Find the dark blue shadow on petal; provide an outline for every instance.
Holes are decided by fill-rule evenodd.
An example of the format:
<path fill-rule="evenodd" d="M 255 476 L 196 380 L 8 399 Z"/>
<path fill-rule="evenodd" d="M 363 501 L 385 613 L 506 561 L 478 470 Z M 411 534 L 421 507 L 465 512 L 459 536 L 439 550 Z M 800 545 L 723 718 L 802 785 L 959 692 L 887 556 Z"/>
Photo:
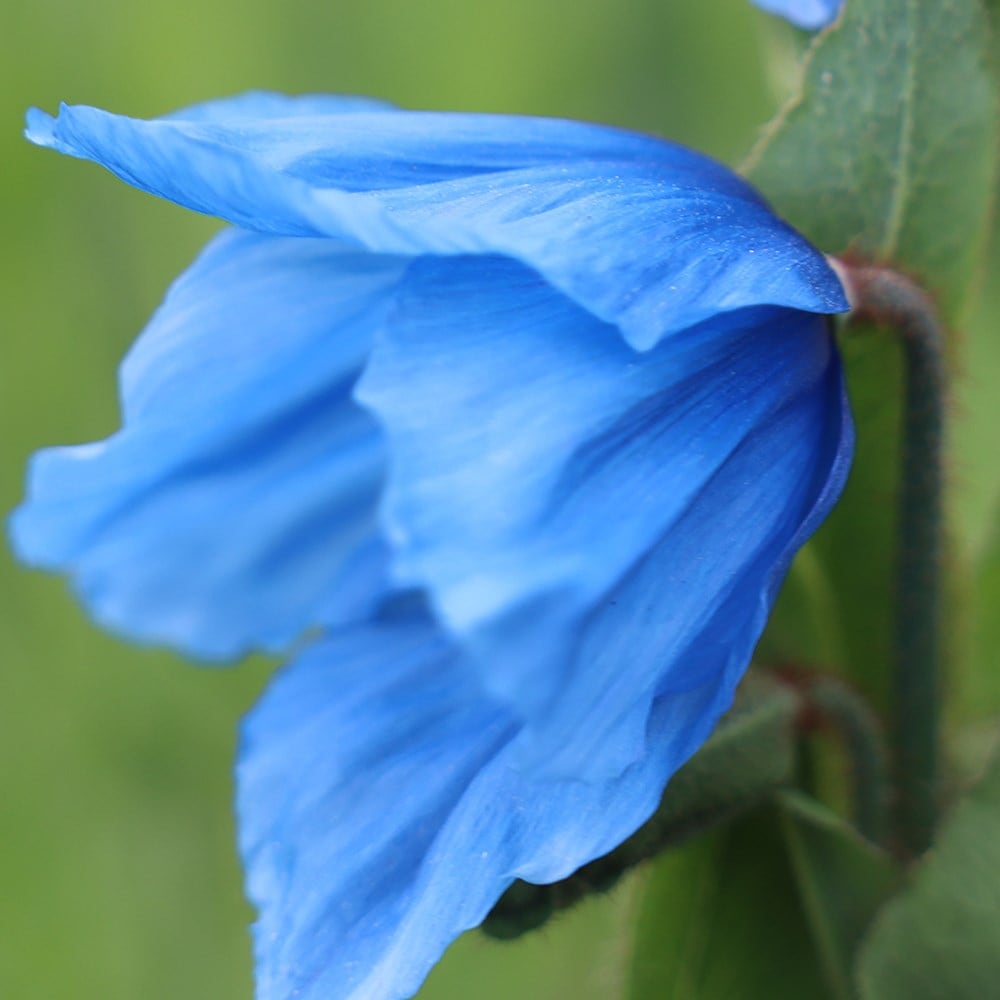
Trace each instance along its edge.
<path fill-rule="evenodd" d="M 448 944 L 463 931 L 479 924 L 514 878 L 553 882 L 612 848 L 636 829 L 656 807 L 666 779 L 679 765 L 672 736 L 679 715 L 698 715 L 701 699 L 693 695 L 654 715 L 648 755 L 617 778 L 597 784 L 532 776 L 513 766 L 511 747 L 518 727 L 510 715 L 482 696 L 466 663 L 425 617 L 416 617 L 345 631 L 319 643 L 280 673 L 246 721 L 238 769 L 240 836 L 250 895 L 261 913 L 255 931 L 259 1000 L 391 1000 L 412 995 Z"/>
<path fill-rule="evenodd" d="M 468 648 L 488 690 L 526 723 L 523 751 L 554 773 L 604 779 L 642 755 L 650 704 L 659 691 L 679 691 L 715 676 L 718 701 L 713 718 L 728 706 L 736 681 L 748 662 L 791 557 L 840 495 L 854 438 L 837 355 L 824 317 L 789 310 L 761 309 L 727 314 L 676 335 L 649 352 L 635 353 L 608 328 L 520 265 L 500 257 L 418 262 L 410 271 L 357 392 L 382 422 L 389 442 L 389 476 L 384 509 L 385 532 L 394 547 L 394 577 L 401 585 L 426 587 L 440 619 Z"/>

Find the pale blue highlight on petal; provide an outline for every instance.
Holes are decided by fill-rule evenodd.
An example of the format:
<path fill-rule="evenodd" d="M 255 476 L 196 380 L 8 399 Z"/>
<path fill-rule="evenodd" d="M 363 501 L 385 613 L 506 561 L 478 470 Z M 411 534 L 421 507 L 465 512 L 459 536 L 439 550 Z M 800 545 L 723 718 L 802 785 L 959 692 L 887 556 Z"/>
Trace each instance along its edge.
<path fill-rule="evenodd" d="M 36 143 L 99 162 L 133 185 L 190 207 L 266 233 L 338 237 L 377 252 L 427 254 L 503 253 L 521 261 L 600 318 L 617 325 L 631 345 L 646 350 L 667 335 L 722 312 L 760 305 L 780 305 L 822 313 L 847 310 L 842 287 L 821 254 L 771 213 L 756 192 L 734 174 L 699 153 L 650 137 L 590 124 L 504 116 L 378 111 L 234 120 L 134 120 L 85 107 L 64 107 L 56 121 L 34 111 L 27 134 Z"/>
<path fill-rule="evenodd" d="M 401 585 L 426 587 L 442 621 L 474 651 L 488 690 L 527 723 L 525 739 L 542 765 L 568 774 L 603 776 L 616 773 L 643 752 L 645 719 L 656 690 L 691 678 L 740 672 L 747 663 L 788 562 L 817 506 L 827 511 L 842 487 L 853 441 L 838 365 L 824 317 L 785 310 L 759 310 L 729 314 L 637 355 L 590 316 L 523 267 L 504 258 L 469 258 L 459 261 L 422 261 L 411 268 L 356 395 L 380 417 L 388 437 L 390 461 L 384 508 L 385 531 L 394 548 L 394 576 Z"/>
<path fill-rule="evenodd" d="M 279 648 L 310 627 L 361 615 L 383 591 L 386 555 L 374 517 L 384 466 L 383 443 L 376 424 L 351 400 L 351 390 L 406 262 L 348 252 L 331 241 L 264 238 L 251 233 L 227 232 L 218 237 L 176 283 L 123 364 L 121 375 L 123 429 L 104 442 L 41 452 L 33 462 L 27 501 L 12 517 L 12 535 L 20 556 L 33 564 L 67 571 L 92 614 L 109 627 L 140 639 L 167 642 L 206 658 L 232 657 L 253 647 Z"/>
<path fill-rule="evenodd" d="M 461 932 L 479 924 L 514 877 L 541 882 L 557 880 L 612 848 L 637 828 L 656 807 L 664 782 L 693 749 L 692 722 L 703 738 L 704 690 L 685 693 L 658 705 L 650 724 L 649 754 L 614 780 L 597 784 L 532 777 L 514 766 L 512 745 L 517 723 L 502 709 L 483 699 L 454 649 L 430 624 L 416 616 L 348 631 L 320 642 L 280 673 L 246 721 L 238 766 L 240 838 L 250 895 L 260 911 L 255 931 L 259 1000 L 394 1000 L 412 995 L 443 950 Z"/>

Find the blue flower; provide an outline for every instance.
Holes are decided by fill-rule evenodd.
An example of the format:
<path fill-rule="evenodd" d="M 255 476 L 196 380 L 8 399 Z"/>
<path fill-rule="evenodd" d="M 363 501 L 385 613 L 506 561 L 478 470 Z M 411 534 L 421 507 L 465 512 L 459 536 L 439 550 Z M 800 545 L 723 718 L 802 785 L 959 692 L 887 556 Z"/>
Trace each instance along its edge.
<path fill-rule="evenodd" d="M 845 0 L 751 0 L 762 9 L 785 18 L 798 27 L 808 30 L 818 30 L 829 25 L 837 18 Z"/>
<path fill-rule="evenodd" d="M 358 99 L 251 94 L 144 122 L 81 106 L 29 117 L 31 141 L 98 162 L 133 185 L 230 223 L 174 286 L 121 367 L 122 429 L 103 443 L 43 452 L 33 464 L 29 497 L 12 521 L 16 547 L 27 562 L 67 572 L 94 617 L 115 630 L 215 660 L 308 640 L 246 719 L 238 766 L 240 845 L 259 918 L 255 933 L 259 1000 L 408 997 L 453 938 L 479 923 L 512 880 L 555 881 L 624 840 L 652 813 L 671 774 L 699 747 L 731 700 L 792 556 L 837 500 L 850 462 L 852 428 L 827 315 L 847 308 L 840 284 L 822 256 L 779 219 L 744 181 L 702 155 L 650 137 L 563 120 L 403 112 Z"/>

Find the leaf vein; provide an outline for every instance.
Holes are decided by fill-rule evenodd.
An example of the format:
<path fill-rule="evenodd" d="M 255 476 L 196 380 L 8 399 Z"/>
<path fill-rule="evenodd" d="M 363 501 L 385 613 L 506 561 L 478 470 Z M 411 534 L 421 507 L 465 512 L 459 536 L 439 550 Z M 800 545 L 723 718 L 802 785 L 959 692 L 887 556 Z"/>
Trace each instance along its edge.
<path fill-rule="evenodd" d="M 908 0 L 905 6 L 906 26 L 904 42 L 907 52 L 904 58 L 904 83 L 901 96 L 900 125 L 894 168 L 896 183 L 892 185 L 881 252 L 882 258 L 889 259 L 895 256 L 911 192 L 911 158 L 913 154 L 913 136 L 915 120 L 914 108 L 917 82 L 915 68 L 918 53 L 915 24 L 917 16 L 915 0 Z"/>

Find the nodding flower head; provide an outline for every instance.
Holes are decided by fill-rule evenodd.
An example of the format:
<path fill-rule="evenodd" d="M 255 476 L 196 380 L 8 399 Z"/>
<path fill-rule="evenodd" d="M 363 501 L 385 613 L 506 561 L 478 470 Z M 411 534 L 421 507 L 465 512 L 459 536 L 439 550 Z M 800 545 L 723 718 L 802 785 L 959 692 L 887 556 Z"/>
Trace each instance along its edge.
<path fill-rule="evenodd" d="M 828 316 L 847 307 L 841 285 L 821 254 L 778 218 L 744 180 L 702 155 L 659 139 L 589 124 L 517 117 L 407 112 L 362 99 L 251 94 L 143 122 L 80 106 L 28 119 L 32 142 L 99 163 L 132 185 L 229 223 L 174 285 L 121 367 L 122 428 L 102 443 L 44 451 L 33 461 L 28 497 L 11 524 L 23 560 L 66 573 L 96 620 L 123 634 L 219 661 L 256 649 L 296 649 L 244 724 L 238 768 L 240 841 L 250 896 L 260 912 L 255 937 L 259 1000 L 409 997 L 453 938 L 479 923 L 513 880 L 556 881 L 625 840 L 654 810 L 670 776 L 701 745 L 731 701 L 792 556 L 835 503 L 850 464 L 852 428 Z"/>

